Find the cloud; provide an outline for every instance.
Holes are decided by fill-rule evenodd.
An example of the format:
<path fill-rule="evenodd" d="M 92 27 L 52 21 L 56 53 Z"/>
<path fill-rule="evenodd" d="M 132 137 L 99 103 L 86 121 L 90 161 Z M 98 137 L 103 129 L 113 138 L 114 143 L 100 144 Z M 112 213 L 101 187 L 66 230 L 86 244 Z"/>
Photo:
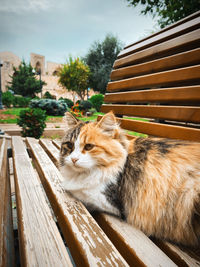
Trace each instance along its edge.
<path fill-rule="evenodd" d="M 49 9 L 53 7 L 53 2 L 50 0 L 10 0 L 1 0 L 0 11 L 1 12 L 12 13 L 16 13 L 21 14 L 25 12 L 35 12 L 44 11 Z"/>

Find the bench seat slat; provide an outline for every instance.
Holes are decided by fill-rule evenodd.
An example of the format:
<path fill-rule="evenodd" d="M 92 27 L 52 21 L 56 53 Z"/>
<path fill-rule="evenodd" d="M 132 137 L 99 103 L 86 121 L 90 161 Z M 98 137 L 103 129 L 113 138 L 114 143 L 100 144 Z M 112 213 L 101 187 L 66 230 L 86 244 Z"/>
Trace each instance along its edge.
<path fill-rule="evenodd" d="M 200 39 L 200 28 L 196 30 L 172 39 L 163 43 L 155 45 L 155 46 L 147 48 L 147 49 L 140 51 L 125 57 L 116 60 L 113 66 L 114 69 L 132 64 L 145 59 L 146 58 L 154 58 L 158 56 L 163 54 L 164 55 L 170 51 L 170 54 L 172 50 L 177 51 L 181 48 L 187 46 L 185 45 L 189 46 L 193 43 L 198 43 Z"/>
<path fill-rule="evenodd" d="M 13 231 L 12 217 L 11 210 L 11 202 L 10 187 L 10 183 L 8 173 L 8 169 L 7 146 L 7 142 L 5 138 L 0 139 L 0 199 L 1 203 L 4 203 L 4 205 L 0 205 L 0 266 L 15 266 L 14 240 Z"/>
<path fill-rule="evenodd" d="M 166 88 L 158 89 L 142 90 L 126 92 L 114 93 L 107 93 L 104 98 L 104 102 L 107 103 L 124 103 L 128 102 L 139 103 L 185 103 L 193 103 L 200 102 L 200 86 L 185 86 L 187 87 L 182 87 Z"/>
<path fill-rule="evenodd" d="M 20 137 L 12 137 L 12 143 L 14 166 L 15 185 L 17 204 L 17 209 L 19 233 L 21 263 L 25 266 L 72 266 L 71 262 L 64 244 L 55 222 L 52 216 L 39 181 L 35 173 L 23 142 Z"/>
<path fill-rule="evenodd" d="M 96 266 L 101 263 L 104 266 L 128 266 L 126 262 L 119 253 L 85 208 L 82 203 L 69 196 L 62 188 L 61 183 L 63 179 L 59 171 L 36 140 L 31 138 L 27 138 L 27 142 L 33 154 L 35 166 L 40 174 L 44 188 L 54 211 L 63 234 L 71 252 L 75 263 L 79 266 Z"/>
<path fill-rule="evenodd" d="M 59 159 L 59 151 L 57 147 L 53 144 L 51 140 L 47 139 L 40 139 L 39 142 L 40 144 L 44 149 L 48 155 L 50 157 L 57 167 L 58 167 L 58 163 L 57 159 Z"/>
<path fill-rule="evenodd" d="M 184 140 L 195 141 L 200 141 L 200 129 L 191 128 L 187 127 L 171 125 L 164 124 L 151 122 L 140 121 L 136 121 L 128 119 L 118 119 L 122 128 L 130 131 L 134 131 L 140 133 L 149 134 L 147 135 L 162 137 L 167 138 Z M 98 116 L 99 121 L 102 116 Z"/>
<path fill-rule="evenodd" d="M 155 244 L 167 255 L 179 266 L 199 267 L 200 265 L 200 249 L 198 248 L 180 248 L 174 244 L 168 243 L 170 242 L 165 242 L 161 240 L 154 240 Z"/>
<path fill-rule="evenodd" d="M 131 266 L 146 266 L 150 267 L 163 266 L 176 266 L 152 241 L 143 233 L 132 226 L 127 224 L 128 223 L 123 222 L 116 218 L 109 215 L 103 214 L 98 214 L 95 218 L 105 232 L 113 242 L 117 248 Z"/>
<path fill-rule="evenodd" d="M 186 32 L 191 31 L 191 29 L 194 29 L 198 27 L 200 23 L 199 22 L 199 14 L 200 12 L 197 12 L 169 26 L 154 34 L 127 46 L 119 53 L 118 58 L 126 56 L 137 51 L 142 50 L 155 44 L 160 43 L 175 37 L 183 34 Z"/>
<path fill-rule="evenodd" d="M 196 81 L 200 79 L 199 75 L 200 71 L 200 65 L 195 66 L 187 67 L 184 68 L 173 70 L 162 72 L 145 75 L 137 77 L 130 78 L 122 80 L 110 82 L 107 87 L 107 91 L 111 92 L 118 91 L 137 89 L 144 88 L 151 88 L 155 86 L 168 86 L 172 84 L 173 84 L 174 87 L 176 84 L 184 83 L 184 82 L 188 83 L 188 81 Z"/>
<path fill-rule="evenodd" d="M 185 67 L 190 65 L 197 64 L 200 60 L 200 48 L 199 48 L 192 50 L 166 57 L 148 62 L 143 63 L 117 69 L 114 69 L 111 73 L 111 80 L 118 80 L 135 76 L 158 72 L 166 70 L 175 69 L 182 67 Z"/>
<path fill-rule="evenodd" d="M 112 110 L 115 114 L 139 117 L 148 118 L 163 119 L 175 121 L 182 121 L 193 122 L 197 123 L 200 122 L 200 107 L 195 107 L 189 106 L 191 107 L 177 106 L 166 106 L 150 105 L 152 106 L 146 105 L 122 105 L 110 104 L 105 105 L 104 103 L 101 110 L 106 113 Z"/>

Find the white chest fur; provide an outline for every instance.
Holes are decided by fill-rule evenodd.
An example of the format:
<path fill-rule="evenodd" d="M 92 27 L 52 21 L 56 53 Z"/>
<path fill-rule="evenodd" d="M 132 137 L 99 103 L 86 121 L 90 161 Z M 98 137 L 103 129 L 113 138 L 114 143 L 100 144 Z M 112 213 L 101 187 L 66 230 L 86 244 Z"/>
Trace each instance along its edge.
<path fill-rule="evenodd" d="M 68 167 L 62 166 L 60 170 L 64 180 L 62 184 L 65 190 L 70 192 L 73 196 L 83 202 L 90 209 L 95 209 L 112 213 L 119 215 L 119 211 L 107 201 L 106 196 L 104 193 L 106 188 L 107 184 L 111 182 L 115 182 L 115 177 L 111 177 L 107 172 L 107 174 L 103 173 L 98 169 L 94 169 L 87 172 L 76 172 Z"/>

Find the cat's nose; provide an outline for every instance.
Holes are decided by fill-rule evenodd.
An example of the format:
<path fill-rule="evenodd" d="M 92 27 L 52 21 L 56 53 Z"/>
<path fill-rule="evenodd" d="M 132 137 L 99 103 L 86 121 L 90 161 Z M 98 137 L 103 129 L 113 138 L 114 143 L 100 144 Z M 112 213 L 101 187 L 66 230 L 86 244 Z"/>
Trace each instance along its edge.
<path fill-rule="evenodd" d="M 77 158 L 71 158 L 71 160 L 74 164 L 79 160 Z"/>

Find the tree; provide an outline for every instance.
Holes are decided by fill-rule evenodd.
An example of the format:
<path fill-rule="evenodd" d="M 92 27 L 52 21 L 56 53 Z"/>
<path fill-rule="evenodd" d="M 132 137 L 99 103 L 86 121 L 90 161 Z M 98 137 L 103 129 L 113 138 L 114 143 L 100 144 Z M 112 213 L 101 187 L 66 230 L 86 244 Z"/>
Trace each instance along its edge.
<path fill-rule="evenodd" d="M 36 76 L 30 63 L 28 64 L 25 63 L 25 61 L 22 61 L 18 68 L 14 67 L 13 68 L 14 73 L 13 74 L 11 77 L 12 79 L 10 83 L 11 85 L 7 88 L 13 91 L 17 94 L 19 94 L 26 97 L 35 97 L 35 94 L 41 92 L 42 86 L 46 83 L 43 81 L 38 80 L 37 81 Z"/>
<path fill-rule="evenodd" d="M 128 0 L 130 7 L 132 4 L 135 8 L 138 4 L 142 4 L 146 7 L 141 11 L 141 13 L 146 15 L 148 13 L 152 14 L 154 18 L 157 14 L 160 18 L 158 19 L 158 23 L 160 26 L 162 28 L 183 18 L 199 10 L 200 10 L 200 4 L 199 0 L 156 0 L 152 1 L 148 0 Z"/>
<path fill-rule="evenodd" d="M 114 62 L 117 57 L 117 56 L 122 49 L 123 45 L 122 44 L 117 38 L 110 34 L 108 34 L 105 38 L 103 42 L 94 42 L 84 60 L 89 67 L 91 72 L 89 81 L 90 87 L 99 92 L 103 94 L 105 93 L 107 84 L 109 80 L 111 70 Z"/>
<path fill-rule="evenodd" d="M 83 100 L 86 94 L 86 89 L 88 88 L 89 84 L 88 85 L 89 79 L 90 70 L 89 68 L 81 59 L 77 58 L 73 60 L 73 59 L 74 58 L 70 57 L 66 65 L 65 63 L 62 68 L 59 70 L 58 74 L 59 78 L 59 82 L 62 86 L 66 87 L 67 90 L 72 91 L 77 93 L 79 97 Z"/>

